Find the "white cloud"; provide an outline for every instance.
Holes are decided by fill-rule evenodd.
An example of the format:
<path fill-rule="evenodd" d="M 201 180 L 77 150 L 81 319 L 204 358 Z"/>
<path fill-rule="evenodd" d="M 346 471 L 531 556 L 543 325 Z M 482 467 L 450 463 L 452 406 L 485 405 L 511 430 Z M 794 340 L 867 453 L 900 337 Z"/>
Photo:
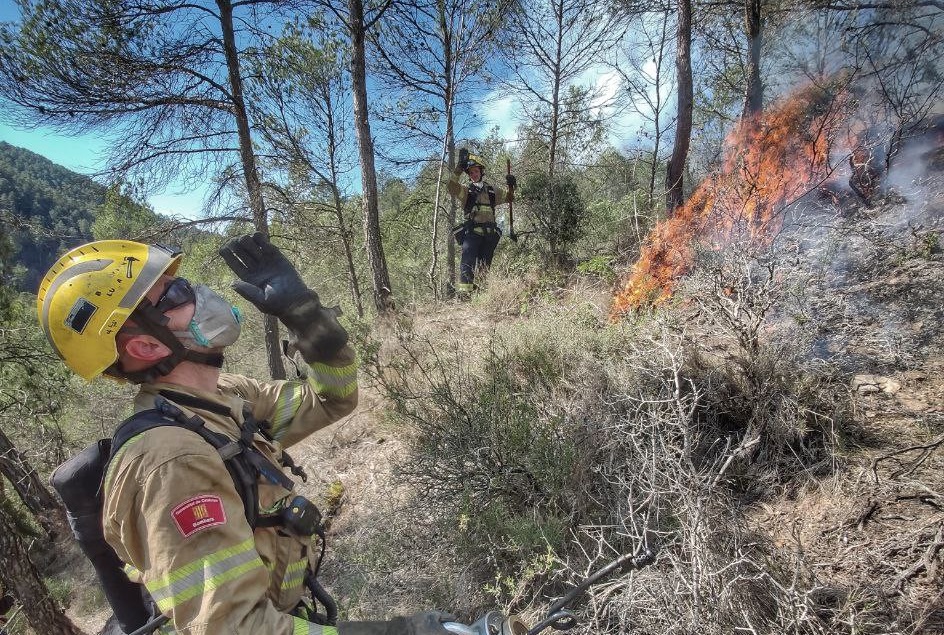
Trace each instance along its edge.
<path fill-rule="evenodd" d="M 642 102 L 638 102 L 638 109 L 628 102 L 629 96 L 622 88 L 622 79 L 619 72 L 604 64 L 597 64 L 587 70 L 574 80 L 574 84 L 591 88 L 593 96 L 592 106 L 606 119 L 609 130 L 609 141 L 614 147 L 624 148 L 638 141 L 640 129 L 652 125 L 639 114 L 638 110 L 645 112 L 647 105 Z M 508 139 L 515 139 L 517 126 L 523 121 L 523 110 L 518 97 L 512 94 L 505 88 L 495 88 L 484 99 L 479 113 L 481 124 L 475 132 L 478 136 L 484 136 L 497 126 L 501 137 Z M 674 85 L 670 74 L 661 90 L 663 100 L 668 99 L 673 101 L 665 104 L 666 110 L 662 117 L 666 119 L 674 108 Z M 642 74 L 654 78 L 656 70 L 655 60 L 651 58 L 644 63 Z M 655 87 L 651 87 L 650 92 L 654 96 Z"/>
<path fill-rule="evenodd" d="M 521 119 L 521 105 L 516 97 L 509 94 L 507 90 L 495 89 L 488 94 L 483 101 L 481 115 L 483 120 L 479 131 L 479 136 L 484 136 L 497 126 L 501 137 L 508 139 L 515 136 L 517 127 Z"/>

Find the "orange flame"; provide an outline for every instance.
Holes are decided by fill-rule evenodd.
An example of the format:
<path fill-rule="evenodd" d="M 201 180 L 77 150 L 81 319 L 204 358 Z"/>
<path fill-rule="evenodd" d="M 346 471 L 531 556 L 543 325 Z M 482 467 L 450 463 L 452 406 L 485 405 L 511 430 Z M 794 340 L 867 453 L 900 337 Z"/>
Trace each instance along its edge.
<path fill-rule="evenodd" d="M 615 318 L 648 304 L 657 305 L 670 298 L 679 279 L 692 269 L 697 243 L 718 250 L 741 240 L 753 246 L 768 246 L 782 228 L 784 211 L 793 203 L 822 184 L 830 173 L 830 146 L 841 120 L 842 101 L 820 88 L 810 87 L 773 106 L 756 118 L 742 120 L 725 140 L 725 158 L 720 170 L 701 184 L 686 203 L 669 218 L 658 223 L 652 230 L 633 269 L 614 299 L 610 315 Z"/>

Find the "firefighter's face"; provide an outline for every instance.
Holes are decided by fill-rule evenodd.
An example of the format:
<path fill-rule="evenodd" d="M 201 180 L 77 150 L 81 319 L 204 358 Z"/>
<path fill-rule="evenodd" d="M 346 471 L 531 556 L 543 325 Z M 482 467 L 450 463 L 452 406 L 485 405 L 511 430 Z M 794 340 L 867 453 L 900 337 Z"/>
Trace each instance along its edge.
<path fill-rule="evenodd" d="M 481 168 L 477 166 L 470 166 L 467 171 L 468 176 L 472 181 L 477 182 L 480 180 L 482 175 Z"/>

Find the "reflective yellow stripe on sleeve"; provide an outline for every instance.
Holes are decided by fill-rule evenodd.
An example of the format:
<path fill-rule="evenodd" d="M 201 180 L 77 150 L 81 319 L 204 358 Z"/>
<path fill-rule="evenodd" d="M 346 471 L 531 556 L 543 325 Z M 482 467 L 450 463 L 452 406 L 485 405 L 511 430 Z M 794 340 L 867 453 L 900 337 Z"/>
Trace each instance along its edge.
<path fill-rule="evenodd" d="M 283 385 L 276 400 L 274 412 L 270 420 L 271 426 L 271 434 L 276 440 L 280 439 L 293 419 L 301 404 L 301 400 L 302 384 L 295 382 L 290 382 Z"/>
<path fill-rule="evenodd" d="M 338 631 L 336 627 L 328 626 L 323 626 L 309 622 L 300 618 L 294 617 L 294 626 L 293 635 L 338 635 Z"/>
<path fill-rule="evenodd" d="M 288 591 L 300 587 L 304 581 L 306 571 L 308 563 L 308 559 L 306 558 L 290 564 L 286 569 L 281 586 L 281 591 Z"/>
<path fill-rule="evenodd" d="M 166 613 L 182 603 L 218 588 L 227 582 L 234 580 L 255 568 L 264 566 L 255 550 L 253 537 L 235 546 L 213 553 L 190 563 L 156 579 L 148 581 L 145 585 L 161 612 Z"/>
<path fill-rule="evenodd" d="M 317 393 L 327 397 L 344 398 L 352 394 L 357 388 L 357 362 L 341 367 L 334 367 L 321 363 L 316 362 L 309 365 L 311 371 L 308 378 L 308 382 Z"/>
<path fill-rule="evenodd" d="M 142 578 L 142 573 L 132 565 L 126 563 L 123 568 L 125 574 L 131 582 L 140 583 Z"/>

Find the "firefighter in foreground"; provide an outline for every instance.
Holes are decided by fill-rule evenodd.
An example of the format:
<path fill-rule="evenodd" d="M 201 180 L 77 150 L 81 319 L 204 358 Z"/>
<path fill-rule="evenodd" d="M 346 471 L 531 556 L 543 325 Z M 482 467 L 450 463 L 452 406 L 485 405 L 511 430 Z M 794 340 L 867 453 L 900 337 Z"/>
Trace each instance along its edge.
<path fill-rule="evenodd" d="M 483 159 L 463 148 L 459 150 L 458 162 L 447 184 L 450 194 L 463 205 L 464 223 L 454 231 L 455 238 L 462 248 L 459 282 L 455 290 L 462 296 L 468 296 L 475 288 L 474 279 L 475 271 L 485 272 L 490 266 L 502 233 L 496 222 L 495 209 L 497 205 L 513 202 L 516 178 L 509 173 L 506 177 L 507 191 L 493 186 L 484 180 L 485 167 Z M 469 179 L 468 186 L 460 185 L 459 176 L 464 171 Z M 516 241 L 516 236 L 511 232 L 510 238 Z"/>
<path fill-rule="evenodd" d="M 141 384 L 133 406 L 139 414 L 158 405 L 185 422 L 207 429 L 229 443 L 217 449 L 194 431 L 171 425 L 154 426 L 126 440 L 107 462 L 103 485 L 104 537 L 125 564 L 130 579 L 143 584 L 160 613 L 171 618 L 162 632 L 208 635 L 445 635 L 444 614 L 429 611 L 384 622 L 342 622 L 335 627 L 316 624 L 300 605 L 312 558 L 312 534 L 293 526 L 291 512 L 305 506 L 282 467 L 293 467 L 282 450 L 354 411 L 358 397 L 354 353 L 333 309 L 322 307 L 317 294 L 306 286 L 290 262 L 261 233 L 232 240 L 219 252 L 240 279 L 233 288 L 262 312 L 279 317 L 308 367 L 307 378 L 296 381 L 261 381 L 222 372 L 223 350 L 239 337 L 241 320 L 238 310 L 208 288 L 175 276 L 182 255 L 161 246 L 114 240 L 93 242 L 68 252 L 47 272 L 38 294 L 39 318 L 54 349 L 74 372 L 89 380 L 101 375 Z M 257 500 L 249 506 L 232 473 L 231 450 L 246 442 L 243 453 L 261 466 L 247 487 Z"/>

